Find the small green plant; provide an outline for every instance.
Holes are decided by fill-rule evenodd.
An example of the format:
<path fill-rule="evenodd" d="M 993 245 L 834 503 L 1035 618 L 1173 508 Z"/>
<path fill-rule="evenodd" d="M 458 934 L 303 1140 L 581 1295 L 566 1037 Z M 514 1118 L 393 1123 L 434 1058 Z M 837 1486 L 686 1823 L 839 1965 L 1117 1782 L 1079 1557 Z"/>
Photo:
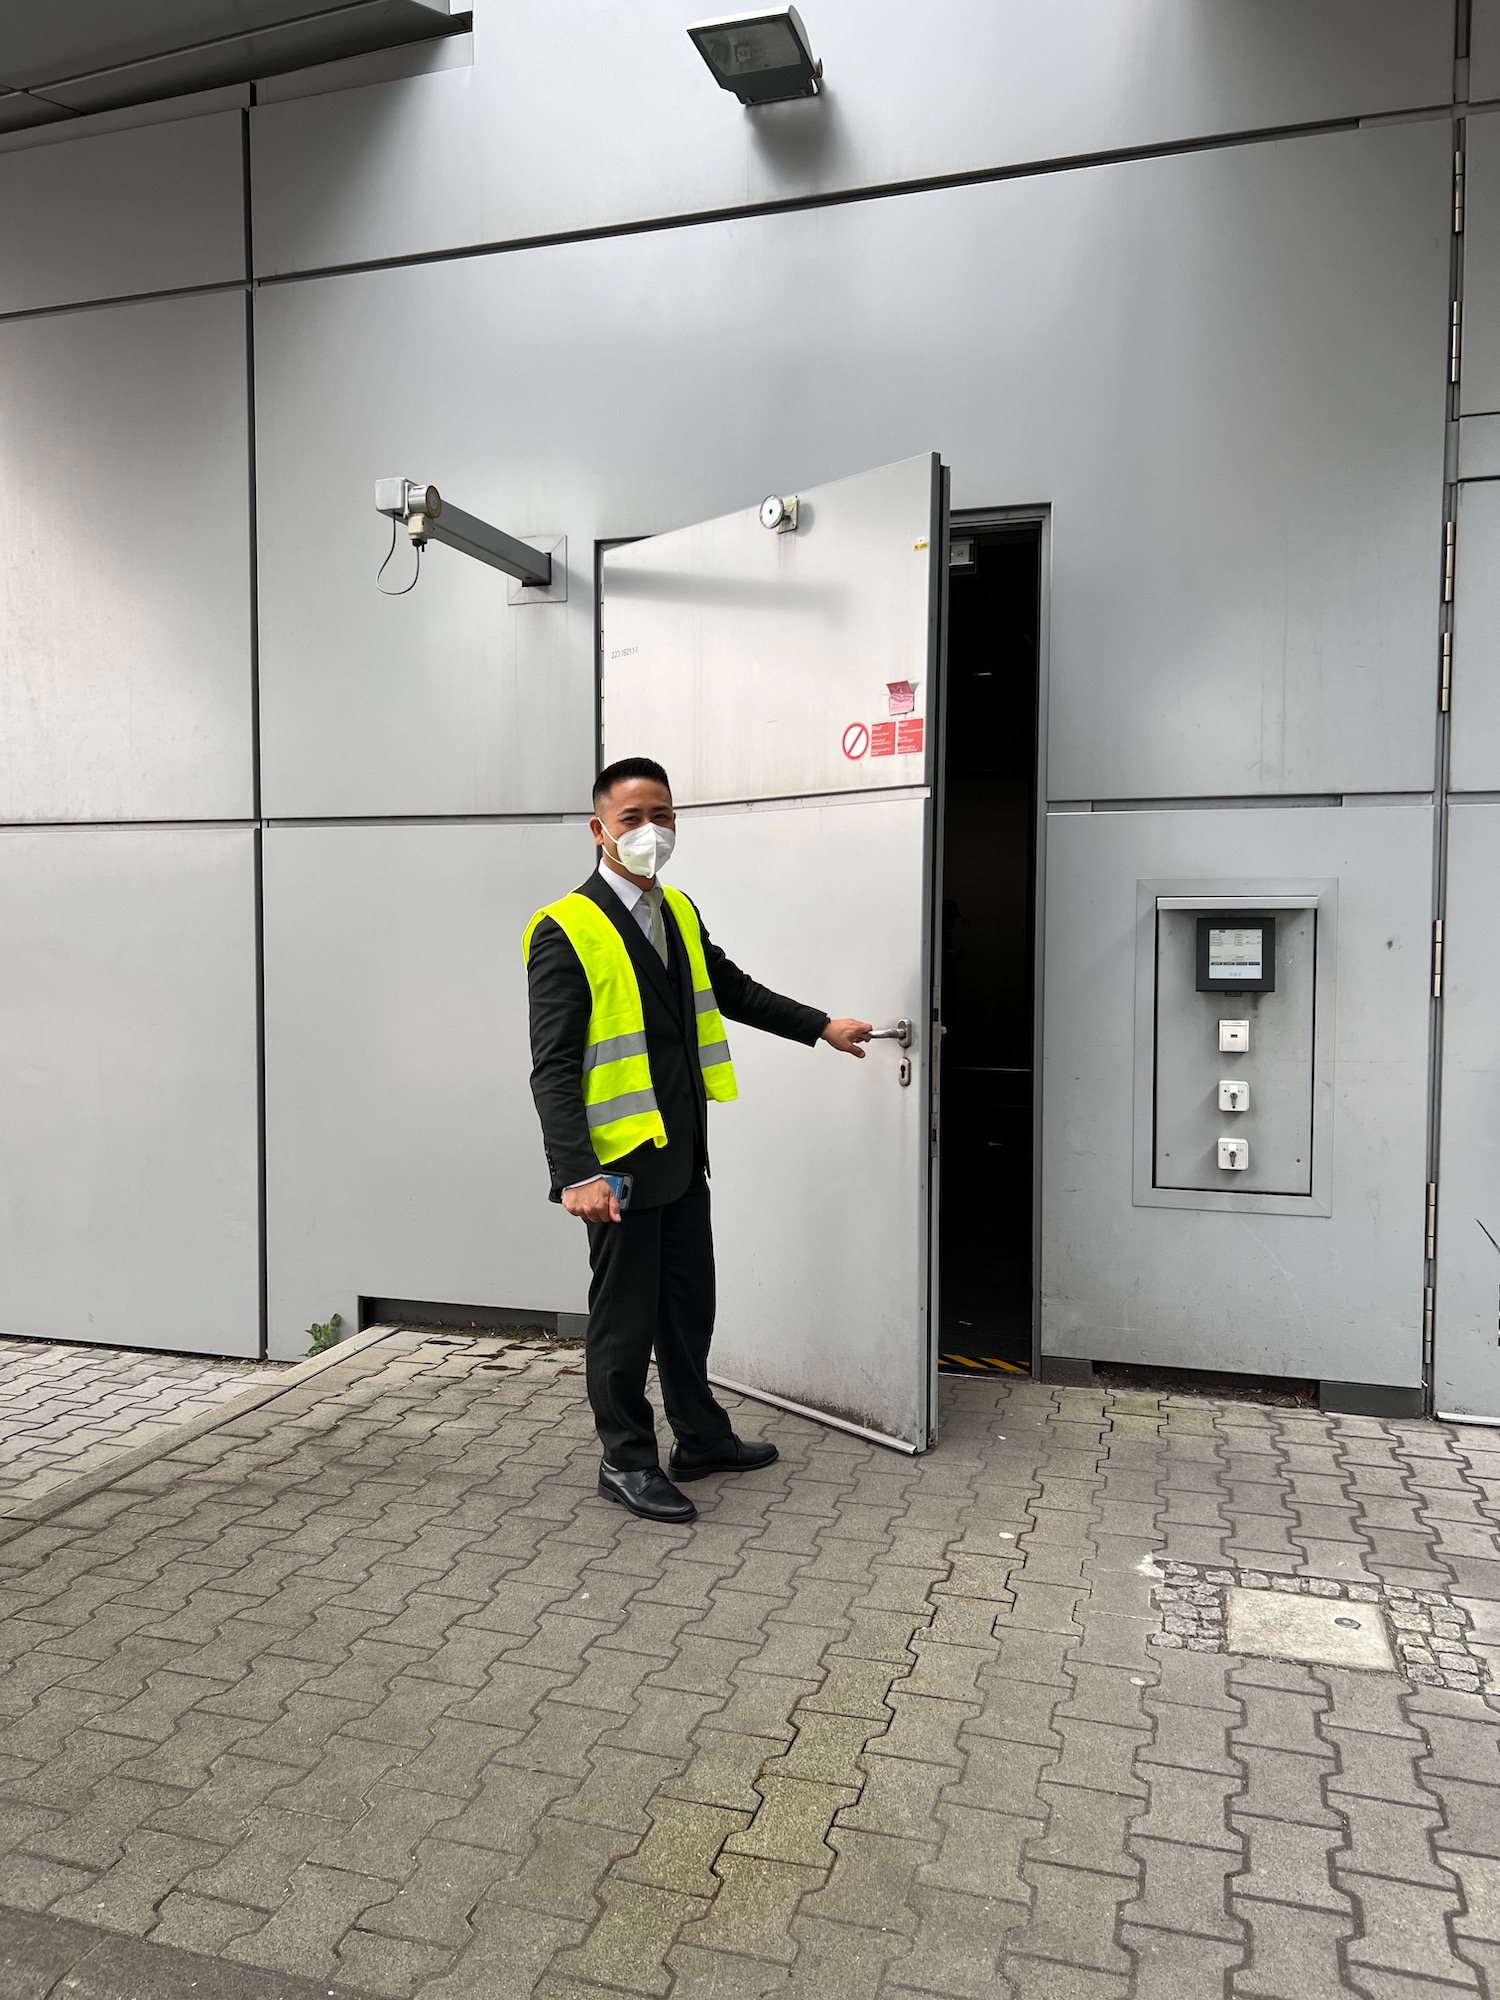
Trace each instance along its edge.
<path fill-rule="evenodd" d="M 341 1316 L 335 1312 L 327 1323 L 311 1325 L 307 1330 L 310 1340 L 306 1356 L 313 1358 L 323 1353 L 337 1343 L 343 1323 Z"/>

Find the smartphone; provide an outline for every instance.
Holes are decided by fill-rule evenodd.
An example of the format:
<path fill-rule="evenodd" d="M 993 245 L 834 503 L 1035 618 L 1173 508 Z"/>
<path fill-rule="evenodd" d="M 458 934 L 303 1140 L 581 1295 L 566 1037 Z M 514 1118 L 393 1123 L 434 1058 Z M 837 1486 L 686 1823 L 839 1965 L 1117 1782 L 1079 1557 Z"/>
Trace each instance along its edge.
<path fill-rule="evenodd" d="M 628 1209 L 633 1189 L 633 1175 L 629 1174 L 604 1173 L 602 1177 L 611 1188 L 622 1214 Z"/>

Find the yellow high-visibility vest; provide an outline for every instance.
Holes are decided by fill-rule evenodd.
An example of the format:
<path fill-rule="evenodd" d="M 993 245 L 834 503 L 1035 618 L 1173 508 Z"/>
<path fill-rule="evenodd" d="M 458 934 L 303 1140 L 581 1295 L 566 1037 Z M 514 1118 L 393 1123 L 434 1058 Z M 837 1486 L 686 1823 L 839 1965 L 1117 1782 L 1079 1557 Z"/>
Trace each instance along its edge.
<path fill-rule="evenodd" d="M 668 1140 L 651 1080 L 640 985 L 623 938 L 607 914 L 589 897 L 573 892 L 534 914 L 522 937 L 523 955 L 528 963 L 533 935 L 541 920 L 550 916 L 567 935 L 588 977 L 592 1003 L 584 1054 L 582 1093 L 592 1144 L 602 1166 L 649 1142 L 663 1148 Z M 696 910 L 682 891 L 664 885 L 664 897 L 675 918 L 688 956 L 695 1010 L 697 1051 L 706 1094 L 713 1101 L 731 1101 L 738 1094 L 723 1022 L 707 970 Z"/>

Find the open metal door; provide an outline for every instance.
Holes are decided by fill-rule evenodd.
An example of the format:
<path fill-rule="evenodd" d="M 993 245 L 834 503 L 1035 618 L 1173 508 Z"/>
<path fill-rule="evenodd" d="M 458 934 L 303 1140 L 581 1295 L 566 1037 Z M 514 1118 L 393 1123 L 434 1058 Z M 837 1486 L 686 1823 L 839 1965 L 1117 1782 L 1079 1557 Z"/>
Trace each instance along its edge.
<path fill-rule="evenodd" d="M 835 1014 L 862 1015 L 883 1029 L 909 1022 L 909 1043 L 876 1041 L 863 1063 L 730 1027 L 741 1098 L 712 1112 L 714 1218 L 720 1283 L 712 1379 L 913 1450 L 932 1442 L 935 1407 L 933 964 L 934 803 L 945 523 L 945 471 L 931 454 L 799 493 L 790 527 L 771 504 L 608 550 L 602 564 L 602 711 L 605 760 L 648 754 L 666 765 L 682 818 L 671 878 L 697 902 L 711 936 L 756 979 Z"/>

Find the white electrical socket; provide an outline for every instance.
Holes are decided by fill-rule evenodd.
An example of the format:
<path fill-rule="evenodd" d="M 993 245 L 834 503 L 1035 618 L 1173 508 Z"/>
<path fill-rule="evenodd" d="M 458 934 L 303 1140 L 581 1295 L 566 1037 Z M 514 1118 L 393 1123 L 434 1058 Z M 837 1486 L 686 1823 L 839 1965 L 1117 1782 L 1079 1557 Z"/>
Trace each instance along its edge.
<path fill-rule="evenodd" d="M 1221 1019 L 1218 1024 L 1218 1047 L 1220 1053 L 1235 1053 L 1248 1052 L 1250 1027 L 1249 1020 L 1233 1020 Z"/>

